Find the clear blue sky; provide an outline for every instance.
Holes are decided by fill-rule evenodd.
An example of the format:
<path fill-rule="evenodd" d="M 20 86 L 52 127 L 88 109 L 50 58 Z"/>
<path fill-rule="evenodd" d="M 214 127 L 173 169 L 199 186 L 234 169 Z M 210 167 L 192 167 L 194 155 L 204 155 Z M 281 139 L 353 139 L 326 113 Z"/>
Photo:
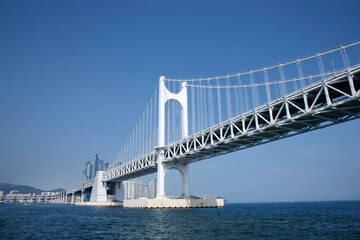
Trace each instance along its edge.
<path fill-rule="evenodd" d="M 93 159 L 96 152 L 105 161 L 112 161 L 135 125 L 157 85 L 159 75 L 175 78 L 207 77 L 244 71 L 283 62 L 356 41 L 360 39 L 359 16 L 360 1 L 286 1 L 65 1 L 11 1 L 1 0 L 0 6 L 0 182 L 30 185 L 44 189 L 71 186 L 80 182 L 84 163 Z M 360 120 L 350 122 L 190 165 L 191 188 L 202 194 L 221 195 L 229 200 L 238 202 L 300 200 L 325 200 L 360 199 L 360 170 L 359 147 Z M 167 175 L 167 194 L 179 194 L 181 181 L 179 173 L 170 170 Z"/>

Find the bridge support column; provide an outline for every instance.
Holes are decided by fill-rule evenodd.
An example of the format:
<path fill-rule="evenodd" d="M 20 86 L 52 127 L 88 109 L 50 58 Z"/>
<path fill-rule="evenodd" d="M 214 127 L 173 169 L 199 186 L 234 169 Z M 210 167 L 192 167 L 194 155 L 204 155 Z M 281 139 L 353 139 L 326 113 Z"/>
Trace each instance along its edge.
<path fill-rule="evenodd" d="M 80 202 L 84 202 L 84 191 L 82 189 L 81 194 L 81 198 Z"/>
<path fill-rule="evenodd" d="M 157 193 L 156 197 L 159 198 L 164 198 L 165 196 L 165 175 L 168 169 L 175 169 L 179 171 L 182 177 L 182 192 L 181 197 L 184 198 L 188 198 L 190 197 L 189 184 L 189 165 L 187 164 L 182 164 L 176 163 L 178 164 L 166 163 L 162 162 L 163 160 L 163 156 L 161 152 L 158 158 L 158 162 L 157 189 Z"/>
<path fill-rule="evenodd" d="M 166 172 L 165 163 L 163 162 L 164 158 L 164 152 L 162 147 L 158 147 L 157 150 L 157 156 L 158 154 L 157 161 L 158 162 L 157 169 L 157 186 L 156 190 L 157 190 L 156 194 L 156 198 L 164 198 L 165 196 L 165 174 Z"/>
<path fill-rule="evenodd" d="M 74 203 L 74 197 L 75 193 L 72 193 L 71 196 L 71 203 Z"/>
<path fill-rule="evenodd" d="M 115 201 L 119 202 L 124 200 L 125 198 L 125 190 L 124 183 L 122 182 L 117 182 L 115 188 Z"/>
<path fill-rule="evenodd" d="M 179 171 L 182 177 L 182 192 L 181 197 L 184 198 L 188 198 L 190 197 L 189 186 L 189 165 L 187 164 L 182 164 L 176 163 L 178 164 L 168 164 L 166 167 L 166 171 L 167 169 L 171 169 L 173 168 Z"/>
<path fill-rule="evenodd" d="M 182 176 L 182 182 L 183 192 L 182 194 L 184 198 L 188 198 L 190 197 L 189 182 L 189 166 L 190 165 L 186 164 L 184 166 L 183 164 L 182 170 L 178 170 L 181 172 Z"/>

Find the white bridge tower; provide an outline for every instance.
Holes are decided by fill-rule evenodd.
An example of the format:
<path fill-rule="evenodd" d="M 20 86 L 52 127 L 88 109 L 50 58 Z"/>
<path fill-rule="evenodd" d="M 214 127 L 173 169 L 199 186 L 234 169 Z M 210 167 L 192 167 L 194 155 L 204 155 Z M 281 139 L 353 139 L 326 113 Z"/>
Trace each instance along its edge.
<path fill-rule="evenodd" d="M 186 138 L 188 135 L 188 105 L 187 90 L 187 86 L 186 82 L 182 82 L 181 86 L 181 90 L 176 95 L 168 90 L 165 85 L 165 77 L 161 76 L 159 79 L 159 107 L 158 130 L 158 143 L 157 152 L 158 156 L 157 173 L 157 189 L 156 198 L 165 198 L 165 175 L 167 170 L 173 168 L 177 169 L 181 173 L 182 179 L 182 195 L 185 199 L 189 197 L 189 168 L 187 163 L 170 163 L 164 162 L 165 156 L 164 157 L 165 133 L 165 105 L 168 100 L 175 100 L 181 105 L 182 109 L 182 138 Z"/>

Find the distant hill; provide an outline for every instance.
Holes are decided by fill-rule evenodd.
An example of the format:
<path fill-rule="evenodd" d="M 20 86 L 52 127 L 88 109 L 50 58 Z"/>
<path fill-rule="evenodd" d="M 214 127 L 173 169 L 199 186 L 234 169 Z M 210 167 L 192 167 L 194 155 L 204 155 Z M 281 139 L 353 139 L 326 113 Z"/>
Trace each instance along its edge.
<path fill-rule="evenodd" d="M 5 194 L 11 193 L 9 192 L 13 190 L 18 190 L 20 194 L 21 193 L 28 194 L 30 193 L 41 194 L 41 192 L 57 192 L 64 191 L 64 189 L 60 188 L 53 190 L 48 191 L 35 188 L 30 186 L 22 185 L 18 185 L 7 183 L 0 183 L 0 191 L 4 191 L 4 195 Z"/>

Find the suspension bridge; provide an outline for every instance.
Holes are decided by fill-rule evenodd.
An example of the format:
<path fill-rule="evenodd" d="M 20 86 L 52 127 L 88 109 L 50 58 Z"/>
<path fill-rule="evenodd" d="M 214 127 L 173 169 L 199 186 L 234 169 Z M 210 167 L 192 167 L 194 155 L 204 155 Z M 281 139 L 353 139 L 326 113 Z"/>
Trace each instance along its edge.
<path fill-rule="evenodd" d="M 83 194 L 87 192 L 91 194 L 90 202 L 108 201 L 107 192 L 111 187 L 113 192 L 120 190 L 120 183 L 126 180 L 157 172 L 156 198 L 160 199 L 165 198 L 165 174 L 168 169 L 177 169 L 182 175 L 182 198 L 189 199 L 189 164 L 198 161 L 233 152 L 352 120 L 360 117 L 360 41 L 348 45 L 285 63 L 246 72 L 214 77 L 193 79 L 174 79 L 160 76 L 159 85 L 127 140 L 108 169 L 97 172 L 96 177 L 58 194 L 54 202 L 73 202 L 75 194 L 80 194 L 82 202 Z M 121 194 L 115 193 L 115 199 L 121 202 Z"/>

